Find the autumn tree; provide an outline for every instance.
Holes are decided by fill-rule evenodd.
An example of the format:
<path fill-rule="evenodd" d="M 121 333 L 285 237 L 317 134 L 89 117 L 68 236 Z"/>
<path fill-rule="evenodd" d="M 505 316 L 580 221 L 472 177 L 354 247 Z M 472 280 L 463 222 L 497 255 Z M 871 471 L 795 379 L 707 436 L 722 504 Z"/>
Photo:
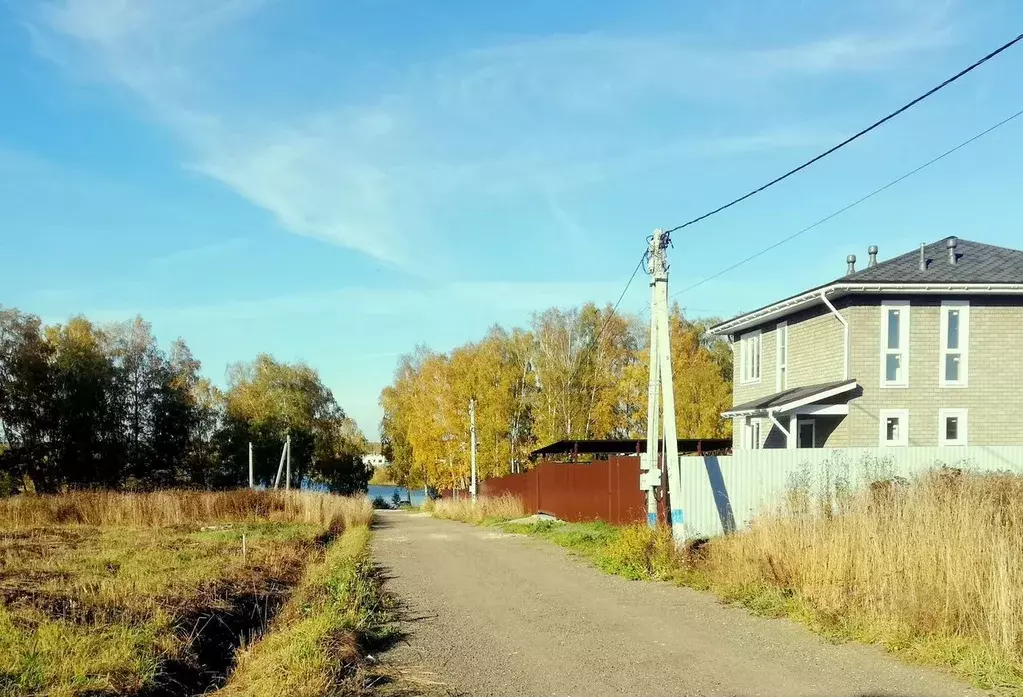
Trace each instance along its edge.
<path fill-rule="evenodd" d="M 24 478 L 29 477 L 39 491 L 55 491 L 60 483 L 60 473 L 52 451 L 53 438 L 58 419 L 56 413 L 56 389 L 51 369 L 52 349 L 44 340 L 40 318 L 0 307 L 0 430 L 5 445 L 0 465 L 15 483 Z"/>
<path fill-rule="evenodd" d="M 183 340 L 174 341 L 166 351 L 159 345 L 149 325 L 141 317 L 100 328 L 81 316 L 45 328 L 38 317 L 0 307 L 0 495 L 28 488 L 47 493 L 67 487 L 103 487 L 145 489 L 173 486 L 220 488 L 246 484 L 247 443 L 254 440 L 265 470 L 273 470 L 285 435 L 291 429 L 295 481 L 317 481 L 338 492 L 350 493 L 363 489 L 369 476 L 361 459 L 366 439 L 309 366 L 280 364 L 267 355 L 234 367 L 227 396 L 201 373 L 201 365 Z M 268 481 L 274 472 L 261 472 L 262 481 Z"/>
<path fill-rule="evenodd" d="M 52 443 L 52 455 L 56 469 L 60 471 L 63 481 L 73 486 L 114 486 L 122 478 L 124 462 L 120 430 L 114 396 L 118 382 L 116 370 L 107 352 L 108 339 L 105 333 L 83 317 L 74 317 L 67 324 L 48 327 L 44 335 L 50 348 L 50 370 L 53 378 L 57 425 Z"/>
<path fill-rule="evenodd" d="M 730 434 L 730 422 L 719 415 L 731 405 L 731 381 L 724 374 L 724 367 L 719 356 L 715 353 L 716 345 L 707 341 L 705 325 L 689 322 L 678 305 L 674 303 L 669 313 L 669 333 L 671 342 L 673 387 L 677 433 L 679 438 L 702 438 L 723 437 Z M 636 400 L 633 406 L 636 415 L 642 414 L 634 424 L 636 438 L 645 436 L 647 389 L 649 370 L 649 339 L 647 339 L 636 366 L 628 372 L 630 385 L 627 389 L 632 400 Z"/>
<path fill-rule="evenodd" d="M 297 484 L 305 479 L 323 484 L 337 493 L 351 493 L 364 490 L 371 474 L 361 457 L 368 449 L 364 436 L 337 403 L 332 392 L 323 384 L 315 370 L 306 365 L 279 362 L 269 355 L 261 354 L 251 363 L 236 363 L 230 367 L 226 394 L 225 459 L 234 463 L 239 481 L 246 470 L 247 444 L 253 442 L 256 478 L 266 486 L 274 483 L 279 462 L 277 458 L 287 437 L 291 437 L 292 481 Z"/>
<path fill-rule="evenodd" d="M 401 358 L 392 383 L 381 392 L 381 437 L 394 482 L 406 486 L 425 483 L 438 488 L 465 488 L 469 480 L 469 400 L 476 399 L 477 461 L 480 477 L 498 476 L 521 469 L 534 446 L 568 438 L 612 438 L 641 437 L 645 434 L 649 345 L 648 330 L 636 317 L 588 304 L 576 309 L 551 308 L 533 315 L 530 330 L 492 327 L 479 342 L 469 342 L 444 355 L 421 347 Z M 708 338 L 704 324 L 688 322 L 676 305 L 670 315 L 676 408 L 680 437 L 709 437 L 727 434 L 729 426 L 719 415 L 730 404 L 730 351 L 725 343 Z"/>

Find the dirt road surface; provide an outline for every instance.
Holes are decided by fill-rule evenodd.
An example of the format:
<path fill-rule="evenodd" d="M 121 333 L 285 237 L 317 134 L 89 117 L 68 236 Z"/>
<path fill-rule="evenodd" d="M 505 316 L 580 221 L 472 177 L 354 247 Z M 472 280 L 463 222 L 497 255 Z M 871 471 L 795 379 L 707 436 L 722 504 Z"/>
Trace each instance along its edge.
<path fill-rule="evenodd" d="M 831 645 L 790 621 L 755 618 L 742 609 L 723 606 L 709 594 L 659 583 L 633 582 L 604 574 L 551 543 L 395 510 L 379 514 L 373 552 L 389 578 L 388 586 L 406 605 L 402 629 L 408 636 L 385 657 L 419 680 L 443 683 L 449 694 L 488 697 L 718 696 L 939 697 L 985 694 L 935 670 L 904 665 L 878 648 L 852 644 Z"/>

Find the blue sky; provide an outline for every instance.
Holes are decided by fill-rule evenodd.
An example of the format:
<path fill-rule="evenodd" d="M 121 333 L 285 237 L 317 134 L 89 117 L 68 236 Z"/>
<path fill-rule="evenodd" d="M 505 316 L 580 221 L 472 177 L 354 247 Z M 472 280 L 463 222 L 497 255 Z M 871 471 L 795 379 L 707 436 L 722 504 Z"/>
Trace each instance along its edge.
<path fill-rule="evenodd" d="M 525 324 L 534 309 L 617 299 L 653 228 L 676 225 L 789 168 L 930 87 L 1022 30 L 1023 6 L 1016 2 L 865 1 L 853 3 L 774 1 L 681 2 L 334 0 L 0 0 L 0 302 L 59 322 L 79 312 L 102 322 L 143 314 L 163 342 L 184 336 L 212 378 L 223 383 L 226 364 L 264 352 L 314 365 L 367 435 L 377 435 L 379 390 L 390 381 L 397 356 L 421 341 L 439 350 L 479 337 L 491 323 Z M 1019 154 L 1023 149 L 1022 118 L 838 219 L 678 299 L 693 316 L 733 314 L 843 274 L 845 255 L 878 243 L 881 259 L 947 235 L 1023 247 Z M 1017 47 L 879 131 L 777 188 L 675 237 L 671 287 L 682 288 L 789 234 L 1022 108 L 1023 49 Z M 641 277 L 625 297 L 624 310 L 644 309 L 648 290 Z"/>

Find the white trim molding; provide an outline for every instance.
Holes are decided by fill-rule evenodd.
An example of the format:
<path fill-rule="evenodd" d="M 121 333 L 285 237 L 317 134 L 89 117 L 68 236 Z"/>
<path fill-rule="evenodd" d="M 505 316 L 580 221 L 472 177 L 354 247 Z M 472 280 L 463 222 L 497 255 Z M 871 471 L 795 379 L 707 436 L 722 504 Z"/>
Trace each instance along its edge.
<path fill-rule="evenodd" d="M 745 448 L 751 450 L 762 449 L 763 445 L 762 430 L 762 424 L 760 419 L 748 419 L 744 426 L 745 440 Z"/>
<path fill-rule="evenodd" d="M 909 443 L 909 413 L 908 409 L 881 409 L 879 412 L 879 447 L 907 447 Z M 895 439 L 891 440 L 887 439 L 887 428 L 889 419 L 897 419 L 897 429 Z"/>
<path fill-rule="evenodd" d="M 939 446 L 964 446 L 968 445 L 968 410 L 964 408 L 945 408 L 939 409 L 938 418 L 938 442 Z M 956 419 L 956 437 L 953 439 L 948 438 L 948 419 Z"/>
<path fill-rule="evenodd" d="M 783 320 L 776 325 L 775 332 L 776 354 L 776 392 L 781 392 L 787 389 L 789 342 L 788 322 Z"/>
<path fill-rule="evenodd" d="M 968 386 L 969 362 L 970 314 L 970 304 L 968 300 L 943 300 L 940 307 L 939 360 L 939 386 L 945 388 L 963 388 Z M 956 319 L 956 347 L 949 347 L 950 330 L 953 315 Z M 948 370 L 949 360 L 958 369 L 958 379 L 948 380 Z"/>
<path fill-rule="evenodd" d="M 779 318 L 822 302 L 822 292 L 826 292 L 832 300 L 848 294 L 878 294 L 941 295 L 1023 295 L 1023 283 L 861 283 L 837 282 L 816 288 L 735 317 L 712 327 L 707 331 L 713 335 L 723 335 L 737 333 L 770 320 Z"/>
<path fill-rule="evenodd" d="M 879 354 L 880 374 L 880 388 L 909 388 L 910 336 L 911 306 L 909 300 L 883 300 L 880 306 L 880 350 Z M 890 348 L 892 342 L 889 334 L 890 326 L 890 315 L 893 311 L 898 315 L 898 327 L 897 348 Z M 888 380 L 888 359 L 893 356 L 897 357 L 898 363 L 898 377 L 893 380 Z"/>

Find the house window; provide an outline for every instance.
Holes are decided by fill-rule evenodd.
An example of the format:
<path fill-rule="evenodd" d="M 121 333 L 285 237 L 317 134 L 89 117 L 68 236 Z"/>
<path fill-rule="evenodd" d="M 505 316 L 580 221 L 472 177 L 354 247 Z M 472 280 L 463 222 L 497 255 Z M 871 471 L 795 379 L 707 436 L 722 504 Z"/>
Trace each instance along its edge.
<path fill-rule="evenodd" d="M 950 446 L 967 445 L 968 422 L 966 409 L 939 409 L 938 429 L 939 435 L 939 446 Z"/>
<path fill-rule="evenodd" d="M 757 330 L 742 336 L 740 344 L 741 352 L 741 383 L 755 383 L 760 381 L 761 361 L 761 332 Z"/>
<path fill-rule="evenodd" d="M 759 420 L 751 419 L 746 425 L 746 437 L 747 449 L 753 450 L 754 449 L 762 449 L 761 432 L 761 424 Z"/>
<path fill-rule="evenodd" d="M 884 409 L 879 411 L 879 423 L 880 427 L 879 442 L 880 446 L 908 446 L 908 410 L 902 409 Z"/>
<path fill-rule="evenodd" d="M 787 367 L 788 339 L 787 322 L 783 321 L 778 323 L 776 330 L 777 358 L 776 391 L 781 391 L 787 389 Z"/>
<path fill-rule="evenodd" d="M 941 305 L 940 326 L 940 345 L 939 384 L 943 387 L 963 387 L 967 386 L 969 333 L 969 301 L 943 301 Z"/>
<path fill-rule="evenodd" d="M 910 308 L 908 301 L 888 301 L 881 304 L 881 387 L 908 387 L 909 338 Z"/>

